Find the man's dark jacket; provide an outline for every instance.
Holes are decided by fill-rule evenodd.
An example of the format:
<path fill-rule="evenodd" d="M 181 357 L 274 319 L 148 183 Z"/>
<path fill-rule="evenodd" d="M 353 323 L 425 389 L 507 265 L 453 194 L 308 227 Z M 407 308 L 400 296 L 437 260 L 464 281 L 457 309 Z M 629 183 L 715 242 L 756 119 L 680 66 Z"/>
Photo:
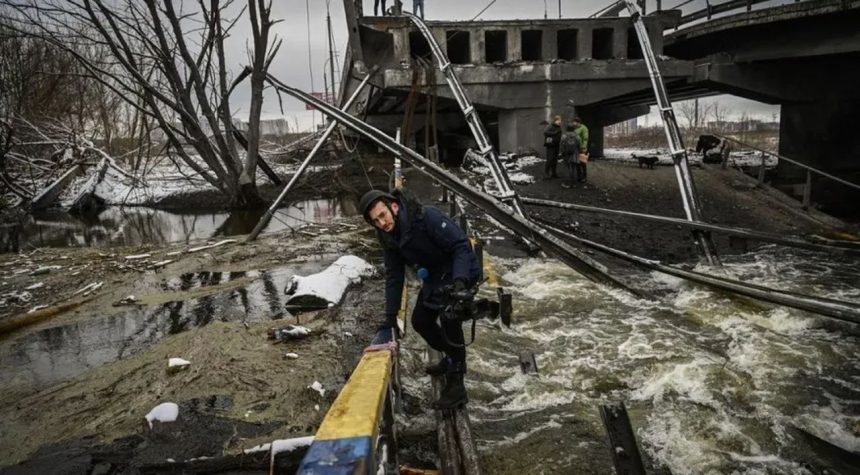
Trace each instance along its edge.
<path fill-rule="evenodd" d="M 544 130 L 545 142 L 545 147 L 552 148 L 558 148 L 560 141 L 562 133 L 561 127 L 554 123 L 550 123 Z"/>
<path fill-rule="evenodd" d="M 391 326 L 401 306 L 402 291 L 405 277 L 405 265 L 427 268 L 429 274 L 423 284 L 421 297 L 425 300 L 433 295 L 436 290 L 461 278 L 473 283 L 481 278 L 481 267 L 466 235 L 450 218 L 440 211 L 431 207 L 424 207 L 413 198 L 396 190 L 393 195 L 398 199 L 399 211 L 395 219 L 395 229 L 390 234 L 377 229 L 379 238 L 384 248 L 384 259 L 386 279 L 385 294 L 385 308 L 386 324 Z"/>

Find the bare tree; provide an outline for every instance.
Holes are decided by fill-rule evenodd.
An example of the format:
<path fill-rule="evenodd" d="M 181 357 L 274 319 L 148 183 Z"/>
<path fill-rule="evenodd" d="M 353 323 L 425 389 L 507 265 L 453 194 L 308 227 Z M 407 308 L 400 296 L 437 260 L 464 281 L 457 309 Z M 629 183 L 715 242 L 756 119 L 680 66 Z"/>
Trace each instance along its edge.
<path fill-rule="evenodd" d="M 254 58 L 252 69 L 263 76 L 277 49 L 268 49 L 271 2 L 252 0 L 231 18 L 225 18 L 225 12 L 233 6 L 234 0 L 198 0 L 194 2 L 159 2 L 155 0 L 0 0 L 5 20 L 19 34 L 31 34 L 35 27 L 36 36 L 73 55 L 86 71 L 86 75 L 116 94 L 139 113 L 137 124 L 155 123 L 163 131 L 172 151 L 188 166 L 227 197 L 232 206 L 253 205 L 260 201 L 255 184 L 259 115 L 262 99 L 262 81 L 252 84 L 252 113 L 256 110 L 257 128 L 244 165 L 234 141 L 229 98 L 229 70 L 224 53 L 224 41 L 247 7 L 254 27 Z M 102 45 L 108 53 L 95 58 L 80 54 L 80 46 Z"/>
<path fill-rule="evenodd" d="M 713 100 L 709 106 L 710 108 L 710 115 L 715 123 L 715 127 L 719 133 L 725 126 L 725 121 L 728 113 L 728 109 L 717 100 Z"/>

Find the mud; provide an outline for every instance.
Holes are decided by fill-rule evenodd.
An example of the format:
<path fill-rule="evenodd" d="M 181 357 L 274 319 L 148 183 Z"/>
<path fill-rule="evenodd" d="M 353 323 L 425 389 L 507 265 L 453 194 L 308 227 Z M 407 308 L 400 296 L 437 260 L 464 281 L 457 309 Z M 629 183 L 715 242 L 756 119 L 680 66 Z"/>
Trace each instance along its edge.
<path fill-rule="evenodd" d="M 857 228 L 813 210 L 805 213 L 797 202 L 773 190 L 757 188 L 754 179 L 736 170 L 722 170 L 719 165 L 705 165 L 692 169 L 705 221 L 717 224 L 749 228 L 779 234 L 819 234 L 833 236 L 836 231 L 856 236 Z M 685 218 L 674 170 L 672 166 L 658 166 L 653 169 L 639 168 L 635 163 L 595 160 L 588 163 L 588 182 L 566 190 L 561 185 L 566 179 L 566 170 L 559 166 L 560 179 L 543 180 L 543 162 L 527 167 L 526 171 L 539 179 L 535 183 L 515 186 L 522 196 L 681 218 Z M 641 256 L 673 263 L 695 261 L 698 257 L 690 232 L 677 226 L 621 217 L 534 206 L 528 206 L 529 213 L 537 217 L 567 226 L 580 236 Z M 727 236 L 713 235 L 719 254 L 733 254 L 747 251 L 731 245 Z M 750 242 L 749 250 L 753 250 L 759 243 Z"/>
<path fill-rule="evenodd" d="M 296 317 L 263 305 L 254 305 L 253 312 L 234 312 L 238 319 L 231 319 L 229 301 L 242 302 L 237 289 L 250 289 L 255 282 L 261 284 L 267 268 L 274 274 L 285 265 L 308 272 L 323 269 L 340 254 L 353 253 L 371 259 L 375 252 L 373 237 L 354 217 L 329 228 L 307 227 L 293 235 L 268 236 L 250 245 L 230 244 L 182 257 L 160 270 L 138 270 L 143 264 L 122 267 L 120 256 L 130 252 L 169 252 L 173 249 L 113 249 L 113 258 L 88 249 L 44 252 L 62 262 L 91 262 L 85 277 L 106 282 L 96 299 L 74 310 L 3 336 L 4 391 L 0 405 L 0 464 L 9 465 L 28 459 L 41 447 L 61 443 L 90 447 L 83 453 L 110 452 L 109 443 L 134 444 L 133 457 L 123 466 L 138 467 L 171 459 L 178 461 L 229 454 L 275 439 L 312 435 L 376 328 L 381 299 L 378 277 L 349 292 L 342 304 L 323 311 L 301 313 Z M 133 326 L 150 309 L 172 303 L 208 298 L 225 300 L 209 309 L 211 322 L 190 321 L 186 328 L 174 328 L 168 318 L 162 323 L 150 318 L 140 327 Z M 154 446 L 143 416 L 157 404 L 168 401 L 180 403 L 181 425 L 163 430 Z M 277 345 L 267 338 L 269 328 L 298 322 L 314 331 L 310 338 Z M 63 271 L 50 276 L 49 292 L 58 297 L 82 285 Z M 118 320 L 126 322 L 105 332 L 98 323 L 90 338 L 69 346 L 82 331 L 81 325 Z M 188 370 L 173 374 L 167 372 L 167 360 L 177 356 L 193 362 Z M 219 271 L 243 276 L 218 284 L 199 280 L 201 272 L 211 275 Z M 133 309 L 113 305 L 123 296 L 136 292 L 140 299 Z M 189 282 L 199 279 L 196 288 L 173 288 L 169 282 Z M 317 380 L 327 389 L 325 397 L 307 387 Z M 16 373 L 7 366 L 23 354 L 22 369 Z M 300 355 L 296 360 L 284 357 L 287 351 Z M 111 334 L 121 333 L 114 348 Z M 122 328 L 132 326 L 131 334 L 122 335 Z M 284 283 L 291 272 L 281 272 Z"/>
<path fill-rule="evenodd" d="M 268 468 L 266 457 L 242 455 L 242 450 L 274 440 L 313 434 L 380 323 L 382 278 L 375 276 L 349 291 L 341 304 L 321 311 L 285 311 L 283 289 L 291 275 L 321 271 L 342 254 L 355 254 L 377 264 L 380 256 L 375 237 L 359 216 L 344 216 L 327 225 L 310 224 L 263 237 L 252 243 L 231 242 L 190 253 L 214 241 L 165 246 L 149 245 L 103 248 L 38 248 L 24 253 L 0 255 L 1 324 L 20 318 L 24 325 L 0 334 L 4 389 L 0 402 L 0 468 L 1 473 L 180 473 L 204 472 L 214 469 L 202 462 L 213 456 L 222 462 L 217 469 Z M 360 194 L 373 182 L 384 187 L 387 157 L 376 163 L 349 160 L 325 177 L 327 194 Z M 180 419 L 150 429 L 142 417 L 158 404 L 170 401 L 180 405 Z M 267 338 L 269 329 L 297 322 L 313 330 L 310 338 L 279 344 Z M 80 299 L 87 300 L 75 308 L 27 321 L 29 310 L 47 305 L 49 310 Z M 169 373 L 166 361 L 177 356 L 192 362 L 186 371 Z M 324 397 L 307 387 L 317 381 L 326 389 Z M 318 190 L 305 186 L 296 196 L 307 197 Z M 96 282 L 102 286 L 92 292 L 78 292 Z M 286 358 L 287 352 L 299 355 L 296 359 Z M 288 457 L 281 465 L 299 461 Z"/>

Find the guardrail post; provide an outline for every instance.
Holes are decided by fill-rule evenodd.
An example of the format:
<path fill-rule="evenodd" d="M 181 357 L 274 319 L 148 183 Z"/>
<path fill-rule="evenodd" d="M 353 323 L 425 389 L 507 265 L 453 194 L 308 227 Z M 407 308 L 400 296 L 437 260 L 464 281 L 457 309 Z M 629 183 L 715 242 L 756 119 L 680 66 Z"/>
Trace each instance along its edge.
<path fill-rule="evenodd" d="M 806 182 L 804 188 L 803 195 L 803 199 L 802 206 L 803 210 L 808 210 L 809 206 L 810 206 L 812 181 L 811 176 L 811 171 L 807 169 L 806 174 Z"/>
<path fill-rule="evenodd" d="M 746 8 L 747 12 L 750 12 L 752 8 L 752 0 L 747 0 L 746 4 Z"/>
<path fill-rule="evenodd" d="M 658 12 L 662 10 L 662 0 L 657 0 L 656 3 L 657 4 L 656 9 Z"/>
<path fill-rule="evenodd" d="M 712 16 L 712 7 L 710 3 L 710 0 L 706 0 L 707 15 L 707 19 L 710 20 Z"/>
<path fill-rule="evenodd" d="M 385 465 L 386 474 L 394 474 L 399 473 L 397 460 L 398 446 L 395 428 L 395 422 L 393 410 L 392 392 L 390 387 L 386 397 L 385 405 L 383 412 L 383 419 L 382 430 L 384 439 L 387 447 Z"/>
<path fill-rule="evenodd" d="M 760 187 L 764 185 L 765 175 L 765 157 L 766 157 L 764 152 L 760 153 L 761 159 L 759 170 L 758 173 L 758 186 L 761 186 Z"/>

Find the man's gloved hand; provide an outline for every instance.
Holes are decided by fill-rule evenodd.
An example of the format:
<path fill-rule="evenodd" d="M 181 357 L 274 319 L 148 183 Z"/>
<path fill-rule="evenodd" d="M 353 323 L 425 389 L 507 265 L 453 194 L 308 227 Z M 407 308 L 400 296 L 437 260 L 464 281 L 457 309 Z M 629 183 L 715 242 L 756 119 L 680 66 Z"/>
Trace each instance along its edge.
<path fill-rule="evenodd" d="M 463 301 L 470 300 L 473 296 L 468 287 L 467 280 L 463 278 L 459 278 L 454 281 L 451 296 L 451 298 L 457 301 Z"/>

